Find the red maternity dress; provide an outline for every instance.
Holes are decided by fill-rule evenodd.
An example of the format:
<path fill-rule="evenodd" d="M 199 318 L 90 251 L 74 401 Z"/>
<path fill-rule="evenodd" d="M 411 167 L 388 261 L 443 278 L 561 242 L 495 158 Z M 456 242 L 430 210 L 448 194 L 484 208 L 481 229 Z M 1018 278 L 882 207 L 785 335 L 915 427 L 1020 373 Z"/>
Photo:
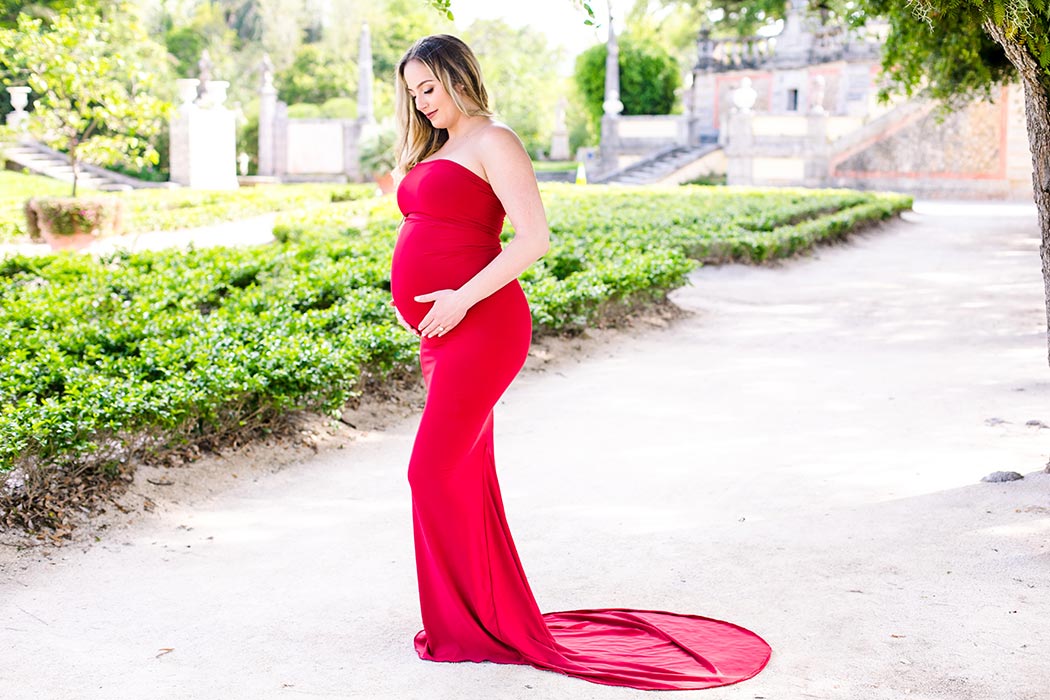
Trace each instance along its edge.
<path fill-rule="evenodd" d="M 769 647 L 759 636 L 734 624 L 702 617 L 655 611 L 616 609 L 586 610 L 541 614 L 520 563 L 505 516 L 493 458 L 493 407 L 524 364 L 531 339 L 531 315 L 517 279 L 472 307 L 460 323 L 443 337 L 422 338 L 419 356 L 428 394 L 408 467 L 412 498 L 419 595 L 424 629 L 414 639 L 421 659 L 527 664 L 604 684 L 647 689 L 696 689 L 732 684 L 757 675 L 771 656 Z M 405 217 L 392 258 L 391 287 L 395 305 L 409 324 L 417 328 L 431 304 L 415 302 L 414 295 L 462 286 L 502 251 L 499 239 L 505 212 L 487 181 L 455 161 L 435 159 L 415 165 L 400 184 L 396 198 Z"/>

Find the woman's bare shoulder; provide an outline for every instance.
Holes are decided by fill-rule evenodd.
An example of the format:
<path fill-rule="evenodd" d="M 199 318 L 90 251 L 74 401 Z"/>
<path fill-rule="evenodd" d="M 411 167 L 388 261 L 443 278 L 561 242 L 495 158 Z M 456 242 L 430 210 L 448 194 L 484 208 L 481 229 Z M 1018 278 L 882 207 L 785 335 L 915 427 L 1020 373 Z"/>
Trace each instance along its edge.
<path fill-rule="evenodd" d="M 499 122 L 493 122 L 478 134 L 477 142 L 478 148 L 477 152 L 482 163 L 486 170 L 496 167 L 505 168 L 514 164 L 532 163 L 521 141 L 515 132 L 509 127 Z"/>
<path fill-rule="evenodd" d="M 486 150 L 494 149 L 499 150 L 524 150 L 522 143 L 516 133 L 507 125 L 497 121 L 492 122 L 478 133 L 478 145 Z"/>

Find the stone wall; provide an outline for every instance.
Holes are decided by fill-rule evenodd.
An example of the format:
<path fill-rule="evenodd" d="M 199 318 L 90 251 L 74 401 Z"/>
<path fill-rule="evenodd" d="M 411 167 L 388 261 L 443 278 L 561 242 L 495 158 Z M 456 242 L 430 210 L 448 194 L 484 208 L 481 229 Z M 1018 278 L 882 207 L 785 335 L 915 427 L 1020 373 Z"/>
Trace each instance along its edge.
<path fill-rule="evenodd" d="M 1027 199 L 1031 197 L 1031 159 L 1028 143 L 1021 88 L 1017 85 L 1002 88 L 993 102 L 980 100 L 959 111 L 943 112 L 933 104 L 903 118 L 867 139 L 835 153 L 830 159 L 828 181 L 832 185 L 905 191 L 928 197 L 979 196 Z"/>
<path fill-rule="evenodd" d="M 925 197 L 982 197 L 1031 199 L 1031 166 L 1021 90 L 1019 85 L 1001 89 L 994 102 L 980 100 L 957 112 L 942 112 L 935 104 L 923 101 L 901 102 L 870 118 L 844 115 L 831 116 L 819 110 L 797 115 L 731 111 L 725 123 L 728 184 L 760 185 L 826 186 L 903 191 Z"/>

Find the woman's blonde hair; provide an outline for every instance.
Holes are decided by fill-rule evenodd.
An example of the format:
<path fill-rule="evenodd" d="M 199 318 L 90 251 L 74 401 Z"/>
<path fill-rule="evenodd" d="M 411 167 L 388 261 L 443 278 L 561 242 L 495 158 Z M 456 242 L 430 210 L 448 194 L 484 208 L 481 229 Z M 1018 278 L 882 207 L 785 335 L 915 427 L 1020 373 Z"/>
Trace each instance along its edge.
<path fill-rule="evenodd" d="M 405 66 L 409 61 L 417 60 L 431 70 L 461 112 L 469 116 L 494 116 L 489 107 L 489 98 L 482 80 L 480 65 L 470 48 L 456 36 L 441 34 L 424 37 L 415 42 L 400 59 L 396 71 L 396 113 L 398 132 L 396 151 L 399 172 L 403 174 L 435 152 L 448 140 L 447 130 L 434 128 L 424 115 L 417 110 L 404 77 Z"/>

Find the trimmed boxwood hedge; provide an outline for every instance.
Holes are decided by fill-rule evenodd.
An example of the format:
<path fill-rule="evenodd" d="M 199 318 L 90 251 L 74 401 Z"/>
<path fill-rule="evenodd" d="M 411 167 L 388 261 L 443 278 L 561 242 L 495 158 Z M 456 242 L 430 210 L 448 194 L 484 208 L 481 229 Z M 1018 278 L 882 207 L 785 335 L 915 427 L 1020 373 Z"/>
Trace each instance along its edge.
<path fill-rule="evenodd" d="M 267 246 L 116 253 L 100 258 L 66 253 L 36 257 L 15 256 L 0 262 L 0 473 L 17 467 L 106 468 L 146 445 L 170 445 L 245 428 L 293 409 L 335 412 L 370 381 L 381 381 L 415 367 L 417 340 L 397 325 L 389 306 L 389 263 L 400 215 L 390 197 L 339 203 L 279 216 L 275 231 L 278 242 Z M 760 262 L 797 253 L 863 223 L 883 219 L 911 205 L 909 197 L 846 191 L 742 190 L 694 187 L 651 189 L 546 185 L 543 189 L 552 231 L 552 251 L 522 276 L 538 334 L 577 329 L 599 322 L 608 307 L 657 299 L 686 282 L 689 272 L 704 261 Z M 508 222 L 504 237 L 514 234 Z"/>

